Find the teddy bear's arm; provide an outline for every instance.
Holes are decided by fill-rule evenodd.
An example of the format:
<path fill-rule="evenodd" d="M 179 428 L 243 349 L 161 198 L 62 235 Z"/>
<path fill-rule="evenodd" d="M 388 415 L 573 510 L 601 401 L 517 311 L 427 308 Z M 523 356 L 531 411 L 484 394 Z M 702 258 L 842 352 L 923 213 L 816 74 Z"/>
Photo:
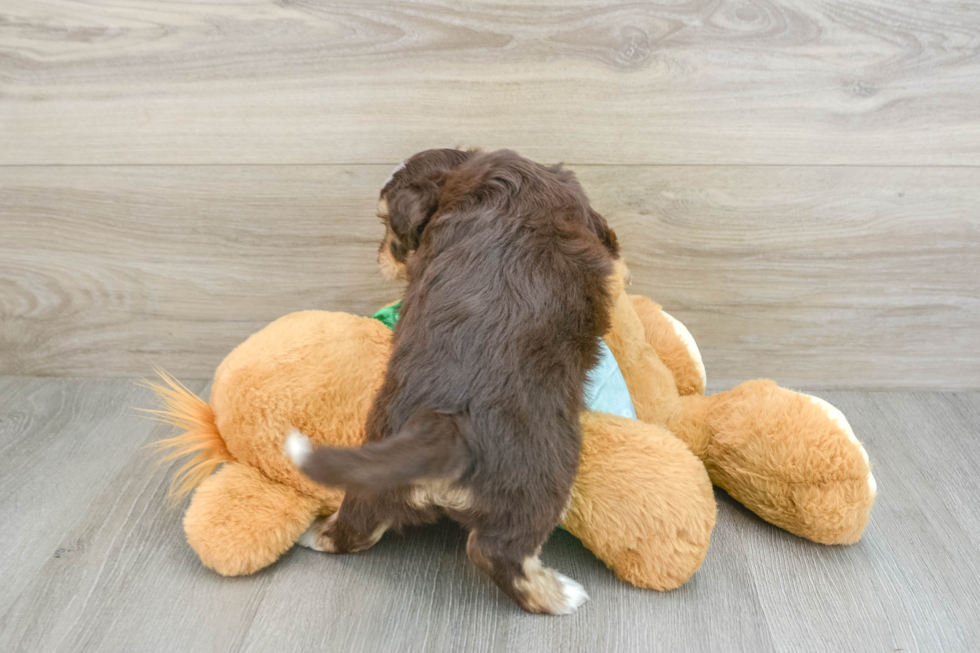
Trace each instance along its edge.
<path fill-rule="evenodd" d="M 797 535 L 825 544 L 850 544 L 859 540 L 868 522 L 877 491 L 868 456 L 840 411 L 821 399 L 783 388 L 769 380 L 753 380 L 708 398 L 704 422 L 710 435 L 703 459 L 713 482 L 762 518 Z"/>
<path fill-rule="evenodd" d="M 655 349 L 661 360 L 673 374 L 680 395 L 704 394 L 706 382 L 705 370 L 698 347 L 690 333 L 682 323 L 663 311 L 662 307 L 646 297 L 631 294 L 630 299 L 644 329 L 647 342 Z"/>
<path fill-rule="evenodd" d="M 650 422 L 666 424 L 705 463 L 712 481 L 765 520 L 803 537 L 831 545 L 857 542 L 867 524 L 877 491 L 867 454 L 838 410 L 817 398 L 787 390 L 768 380 L 749 381 L 729 391 L 703 397 L 704 380 L 693 340 L 650 299 L 633 296 L 630 301 L 645 334 L 646 341 L 677 380 L 681 400 L 665 422 L 647 418 Z M 642 400 L 649 393 L 635 383 L 644 381 L 644 375 L 627 376 L 631 392 L 639 395 L 638 410 L 650 403 Z M 670 397 L 660 392 L 656 404 L 671 405 Z M 657 411 L 647 408 L 642 412 L 658 418 Z M 613 324 L 629 326 L 624 316 Z"/>

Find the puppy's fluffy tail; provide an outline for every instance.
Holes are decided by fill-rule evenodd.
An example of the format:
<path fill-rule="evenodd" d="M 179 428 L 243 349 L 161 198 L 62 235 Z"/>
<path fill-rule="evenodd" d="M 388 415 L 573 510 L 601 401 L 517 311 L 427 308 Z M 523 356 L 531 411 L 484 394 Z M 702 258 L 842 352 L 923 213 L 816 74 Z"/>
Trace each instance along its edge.
<path fill-rule="evenodd" d="M 359 448 L 312 448 L 309 438 L 295 429 L 290 432 L 285 445 L 286 454 L 311 479 L 323 485 L 376 491 L 405 485 L 417 480 L 432 479 L 457 478 L 468 468 L 470 456 L 463 432 L 468 426 L 468 421 L 463 416 L 444 413 L 428 409 L 420 409 L 415 411 L 400 431 L 385 440 L 367 443 Z"/>
<path fill-rule="evenodd" d="M 172 506 L 207 478 L 220 464 L 234 461 L 217 427 L 211 406 L 166 372 L 157 370 L 161 382 L 146 382 L 145 385 L 156 393 L 162 406 L 158 410 L 139 409 L 151 415 L 153 419 L 175 426 L 185 431 L 179 435 L 152 443 L 150 447 L 168 453 L 160 459 L 161 463 L 194 454 L 191 458 L 180 467 L 171 482 L 169 492 L 170 501 Z"/>

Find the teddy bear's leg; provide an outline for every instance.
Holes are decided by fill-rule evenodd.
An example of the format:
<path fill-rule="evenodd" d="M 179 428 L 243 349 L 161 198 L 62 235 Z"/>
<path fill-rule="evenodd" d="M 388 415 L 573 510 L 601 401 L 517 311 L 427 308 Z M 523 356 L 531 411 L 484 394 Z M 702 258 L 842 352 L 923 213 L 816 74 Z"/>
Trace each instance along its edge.
<path fill-rule="evenodd" d="M 707 551 L 716 515 L 716 505 L 711 483 L 703 465 L 677 437 L 660 427 L 601 413 L 586 412 L 582 414 L 583 445 L 579 470 L 562 524 L 622 579 L 637 586 L 665 591 L 679 587 L 698 570 Z"/>
<path fill-rule="evenodd" d="M 656 351 L 662 361 L 674 375 L 679 394 L 683 396 L 694 394 L 704 394 L 706 382 L 706 373 L 699 349 L 689 331 L 681 322 L 664 311 L 661 306 L 644 296 L 629 296 L 634 308 L 644 328 L 646 340 Z"/>
<path fill-rule="evenodd" d="M 709 435 L 704 461 L 713 481 L 762 518 L 795 534 L 824 544 L 845 544 L 858 542 L 869 520 L 877 489 L 866 452 L 840 411 L 825 401 L 780 387 L 772 381 L 757 380 L 744 383 L 730 391 L 710 396 L 706 422 Z"/>
<path fill-rule="evenodd" d="M 225 576 L 233 576 L 249 574 L 269 565 L 293 545 L 314 519 L 321 506 L 318 500 L 301 494 L 292 488 L 273 481 L 254 468 L 234 461 L 225 465 L 197 488 L 184 518 L 184 527 L 188 542 L 206 566 Z"/>

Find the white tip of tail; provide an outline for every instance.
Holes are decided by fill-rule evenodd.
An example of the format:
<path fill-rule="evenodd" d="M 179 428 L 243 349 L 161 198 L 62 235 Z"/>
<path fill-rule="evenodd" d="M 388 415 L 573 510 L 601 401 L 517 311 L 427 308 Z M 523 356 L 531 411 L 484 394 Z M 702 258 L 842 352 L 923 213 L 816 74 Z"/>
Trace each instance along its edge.
<path fill-rule="evenodd" d="M 293 461 L 296 466 L 301 467 L 312 452 L 312 447 L 310 439 L 305 435 L 295 428 L 291 428 L 285 442 L 284 449 L 285 455 Z"/>

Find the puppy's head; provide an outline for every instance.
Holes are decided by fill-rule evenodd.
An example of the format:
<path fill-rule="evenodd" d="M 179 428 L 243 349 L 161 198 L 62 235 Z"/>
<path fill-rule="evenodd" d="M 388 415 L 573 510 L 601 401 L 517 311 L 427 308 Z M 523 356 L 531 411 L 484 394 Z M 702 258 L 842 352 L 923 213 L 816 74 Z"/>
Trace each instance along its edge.
<path fill-rule="evenodd" d="M 585 223 L 586 228 L 594 234 L 614 259 L 618 259 L 620 255 L 619 243 L 615 231 L 608 224 L 603 216 L 593 209 L 589 204 L 587 196 L 579 183 L 575 174 L 571 171 L 564 168 L 561 163 L 547 168 L 561 184 L 565 186 L 575 195 L 579 198 L 586 210 Z"/>
<path fill-rule="evenodd" d="M 406 279 L 406 264 L 419 245 L 424 228 L 438 209 L 442 188 L 449 173 L 469 158 L 474 153 L 455 149 L 434 149 L 421 152 L 407 160 L 393 172 L 381 190 L 377 213 L 385 225 L 386 231 L 379 248 L 378 261 L 383 275 L 390 280 Z"/>

